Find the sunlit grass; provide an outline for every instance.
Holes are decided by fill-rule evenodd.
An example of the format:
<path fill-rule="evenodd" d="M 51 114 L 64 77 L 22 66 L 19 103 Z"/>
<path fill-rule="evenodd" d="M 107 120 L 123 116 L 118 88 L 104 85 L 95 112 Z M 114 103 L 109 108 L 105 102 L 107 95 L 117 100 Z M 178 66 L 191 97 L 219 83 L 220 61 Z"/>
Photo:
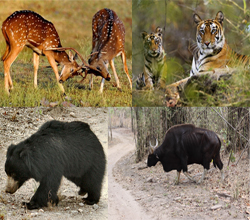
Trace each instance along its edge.
<path fill-rule="evenodd" d="M 13 65 L 11 72 L 14 88 L 10 93 L 9 98 L 4 91 L 4 81 L 3 72 L 0 73 L 1 80 L 0 85 L 0 106 L 15 106 L 19 107 L 23 106 L 27 106 L 31 107 L 40 105 L 41 100 L 44 98 L 50 102 L 56 102 L 60 105 L 63 101 L 67 101 L 76 106 L 92 106 L 96 107 L 109 106 L 131 106 L 132 99 L 130 87 L 126 75 L 123 71 L 122 67 L 122 63 L 119 59 L 116 63 L 116 68 L 119 75 L 120 83 L 121 81 L 122 93 L 116 87 L 114 87 L 115 81 L 113 76 L 110 82 L 105 81 L 103 92 L 101 95 L 99 92 L 101 77 L 94 77 L 94 81 L 93 90 L 89 91 L 89 84 L 90 76 L 88 76 L 82 84 L 78 83 L 81 79 L 81 77 L 76 77 L 67 81 L 63 84 L 67 96 L 70 100 L 66 99 L 62 94 L 56 82 L 55 74 L 51 68 L 46 68 L 40 67 L 38 74 L 38 87 L 36 90 L 33 85 L 33 66 L 31 60 L 29 64 L 24 64 L 22 61 L 18 60 Z M 45 66 L 48 64 L 46 60 L 42 61 L 40 66 Z"/>

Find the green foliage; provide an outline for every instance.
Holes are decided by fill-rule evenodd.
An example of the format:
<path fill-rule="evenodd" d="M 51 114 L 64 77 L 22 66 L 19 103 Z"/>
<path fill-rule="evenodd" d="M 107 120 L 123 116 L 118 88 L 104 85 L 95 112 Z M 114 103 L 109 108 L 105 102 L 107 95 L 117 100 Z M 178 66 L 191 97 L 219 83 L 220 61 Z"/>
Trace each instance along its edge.
<path fill-rule="evenodd" d="M 141 107 L 146 106 L 150 107 L 159 106 L 165 106 L 165 96 L 164 91 L 165 85 L 170 84 L 176 81 L 181 79 L 184 75 L 184 70 L 182 66 L 179 62 L 179 59 L 175 58 L 169 58 L 171 59 L 167 59 L 165 64 L 163 68 L 162 75 L 161 79 L 165 82 L 164 86 L 161 85 L 162 88 L 157 88 L 160 86 L 156 86 L 153 91 L 139 91 L 134 89 L 133 91 L 133 95 L 132 100 L 133 106 Z"/>
<path fill-rule="evenodd" d="M 192 106 L 250 106 L 250 98 L 249 100 L 250 94 L 249 90 L 250 76 L 250 71 L 240 68 L 237 72 L 231 76 L 224 77 L 218 81 L 209 79 L 209 76 L 205 75 L 196 79 L 194 76 L 191 81 L 185 89 L 185 93 L 182 98 L 183 98 L 183 105 Z"/>
<path fill-rule="evenodd" d="M 149 107 L 160 106 L 164 106 L 165 104 L 164 100 L 165 96 L 163 91 L 157 90 L 152 91 L 146 90 L 148 91 L 140 90 L 133 90 L 132 101 L 132 105 L 135 107 L 142 107 L 146 106 Z"/>
<path fill-rule="evenodd" d="M 180 60 L 176 58 L 169 58 L 171 59 L 167 59 L 166 63 L 166 67 L 167 71 L 163 72 L 162 77 L 165 80 L 166 84 L 169 84 L 179 80 L 183 78 L 184 78 L 184 70 L 181 64 L 180 65 Z"/>

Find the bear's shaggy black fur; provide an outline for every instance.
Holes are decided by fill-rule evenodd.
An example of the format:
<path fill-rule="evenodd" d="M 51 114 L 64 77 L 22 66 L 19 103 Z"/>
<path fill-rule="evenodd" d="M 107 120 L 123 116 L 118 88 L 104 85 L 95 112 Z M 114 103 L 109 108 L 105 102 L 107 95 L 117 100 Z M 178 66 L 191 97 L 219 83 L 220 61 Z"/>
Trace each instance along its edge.
<path fill-rule="evenodd" d="M 91 205 L 99 201 L 106 162 L 105 155 L 101 144 L 96 136 L 91 130 L 88 124 L 79 121 L 69 122 L 62 122 L 53 120 L 45 123 L 37 132 L 27 139 L 16 145 L 9 146 L 7 153 L 7 159 L 5 165 L 5 171 L 8 176 L 8 180 L 6 192 L 13 193 L 28 179 L 33 178 L 40 183 L 39 187 L 31 199 L 30 203 L 24 203 L 28 209 L 35 209 L 47 206 L 48 202 L 56 205 L 59 201 L 57 193 L 61 181 L 62 175 L 80 187 L 79 194 L 83 195 L 88 192 L 86 203 Z"/>

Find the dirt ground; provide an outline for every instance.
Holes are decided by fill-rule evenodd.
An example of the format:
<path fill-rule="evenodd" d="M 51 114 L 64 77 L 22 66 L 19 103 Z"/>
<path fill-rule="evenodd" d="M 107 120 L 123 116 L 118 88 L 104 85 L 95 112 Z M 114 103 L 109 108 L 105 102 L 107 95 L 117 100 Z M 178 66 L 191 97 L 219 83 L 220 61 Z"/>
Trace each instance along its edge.
<path fill-rule="evenodd" d="M 128 130 L 120 129 L 115 129 L 113 132 L 113 139 L 109 144 L 109 148 L 113 149 L 118 148 L 117 152 L 121 151 L 120 146 L 122 145 L 124 150 L 127 147 L 131 149 L 130 153 L 123 157 L 118 161 L 113 169 L 113 177 L 125 190 L 133 195 L 133 199 L 139 204 L 140 209 L 144 214 L 148 215 L 148 219 L 187 219 L 198 220 L 202 219 L 206 220 L 211 219 L 250 219 L 249 183 L 249 161 L 245 153 L 237 166 L 233 163 L 227 166 L 229 154 L 221 153 L 222 161 L 224 163 L 225 181 L 221 182 L 219 169 L 214 169 L 212 165 L 203 183 L 199 185 L 190 181 L 181 173 L 180 185 L 175 185 L 176 171 L 172 171 L 167 173 L 164 172 L 161 164 L 159 163 L 154 167 L 142 169 L 138 169 L 146 166 L 146 156 L 141 163 L 135 163 L 135 144 L 132 133 Z M 197 180 L 200 178 L 203 171 L 203 167 L 199 165 L 189 165 L 188 169 L 191 175 Z M 137 214 L 138 210 L 135 209 L 132 211 Z M 124 202 L 123 206 L 130 205 Z M 240 155 L 236 155 L 236 162 L 239 156 Z M 121 206 L 123 204 L 116 204 Z"/>
<path fill-rule="evenodd" d="M 113 174 L 112 170 L 113 170 L 118 160 L 122 157 L 126 155 L 134 149 L 134 145 L 130 143 L 133 141 L 133 137 L 128 130 L 120 129 L 115 131 L 114 132 L 114 139 L 109 143 L 108 156 L 109 160 L 108 161 L 108 181 L 109 179 L 108 188 L 108 192 L 109 196 L 108 198 L 109 208 L 108 213 L 109 211 L 109 220 L 123 220 L 127 219 L 129 220 L 133 219 L 138 220 L 144 220 L 151 219 L 144 211 L 142 207 L 138 203 L 131 194 L 130 191 L 123 189 L 121 185 L 117 182 L 117 178 Z M 118 134 L 117 131 L 121 131 Z M 122 138 L 124 134 L 125 138 Z"/>
<path fill-rule="evenodd" d="M 108 149 L 108 119 L 107 108 L 57 108 L 0 108 L 0 219 L 54 219 L 86 219 L 90 220 L 101 219 L 108 219 L 108 183 L 107 170 L 104 179 L 102 193 L 99 203 L 93 206 L 89 206 L 84 203 L 81 196 L 78 195 L 79 188 L 73 183 L 64 178 L 62 180 L 58 195 L 60 200 L 58 206 L 45 208 L 38 210 L 26 210 L 20 205 L 23 201 L 28 202 L 39 185 L 36 181 L 32 179 L 28 181 L 13 195 L 5 193 L 6 177 L 7 177 L 4 170 L 4 165 L 6 158 L 7 147 L 12 143 L 16 144 L 36 132 L 43 123 L 49 120 L 73 121 L 77 120 L 85 122 L 89 124 L 92 130 L 98 137 L 104 149 L 106 156 Z"/>

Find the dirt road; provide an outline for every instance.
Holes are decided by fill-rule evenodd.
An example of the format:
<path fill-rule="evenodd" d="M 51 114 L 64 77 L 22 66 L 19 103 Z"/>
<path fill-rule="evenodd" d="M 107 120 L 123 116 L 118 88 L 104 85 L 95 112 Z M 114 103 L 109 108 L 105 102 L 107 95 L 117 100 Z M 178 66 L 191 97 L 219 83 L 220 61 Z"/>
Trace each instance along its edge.
<path fill-rule="evenodd" d="M 121 220 L 127 219 L 131 220 L 132 219 L 141 220 L 154 219 L 145 213 L 145 211 L 138 203 L 128 190 L 123 189 L 121 185 L 116 182 L 116 176 L 114 176 L 112 171 L 117 161 L 127 154 L 135 149 L 135 145 L 133 139 L 133 134 L 127 129 L 114 129 L 113 132 L 113 140 L 109 143 L 108 156 L 108 181 L 109 179 L 108 186 L 108 198 L 109 220 L 118 220 L 123 219 Z"/>

